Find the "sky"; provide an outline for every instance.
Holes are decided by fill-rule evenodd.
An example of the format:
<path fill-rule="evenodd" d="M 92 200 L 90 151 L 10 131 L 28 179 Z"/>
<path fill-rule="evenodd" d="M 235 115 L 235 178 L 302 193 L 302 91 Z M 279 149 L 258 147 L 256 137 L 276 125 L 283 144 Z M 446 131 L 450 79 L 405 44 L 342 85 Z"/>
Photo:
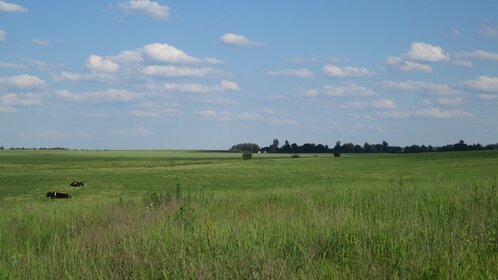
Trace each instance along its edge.
<path fill-rule="evenodd" d="M 459 142 L 488 144 L 498 142 L 498 1 L 331 1 L 319 0 L 297 1 L 192 1 L 128 0 L 102 1 L 40 1 L 2 0 L 0 4 L 0 147 L 58 147 L 94 149 L 227 149 L 236 143 L 253 142 L 265 147 L 274 139 L 300 144 L 309 143 L 334 145 L 338 141 L 358 144 L 387 142 L 392 145 L 442 145 Z"/>

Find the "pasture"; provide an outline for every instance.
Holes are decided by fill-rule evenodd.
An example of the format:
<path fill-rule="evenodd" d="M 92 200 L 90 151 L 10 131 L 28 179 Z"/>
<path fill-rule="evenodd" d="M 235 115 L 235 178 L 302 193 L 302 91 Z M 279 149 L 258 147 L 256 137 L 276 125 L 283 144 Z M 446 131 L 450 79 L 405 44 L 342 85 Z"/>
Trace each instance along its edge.
<path fill-rule="evenodd" d="M 498 151 L 383 155 L 344 155 L 337 159 L 329 155 L 303 155 L 299 159 L 287 154 L 255 155 L 252 160 L 242 160 L 240 153 L 197 151 L 0 151 L 0 279 L 7 279 L 419 279 L 495 279 L 498 274 L 498 197 L 497 193 Z M 47 191 L 68 192 L 73 198 L 61 200 L 46 198 Z M 73 188 L 68 185 L 72 181 L 84 181 L 84 187 Z"/>

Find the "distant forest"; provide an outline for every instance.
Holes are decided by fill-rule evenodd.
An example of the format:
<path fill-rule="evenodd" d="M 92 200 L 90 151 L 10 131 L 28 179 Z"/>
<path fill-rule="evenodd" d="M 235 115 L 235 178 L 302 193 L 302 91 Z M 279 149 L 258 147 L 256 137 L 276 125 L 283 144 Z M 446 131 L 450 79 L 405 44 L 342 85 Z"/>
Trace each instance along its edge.
<path fill-rule="evenodd" d="M 437 147 L 421 145 L 414 145 L 402 147 L 400 146 L 391 146 L 385 141 L 378 144 L 374 144 L 364 143 L 363 146 L 352 143 L 341 143 L 341 141 L 337 141 L 335 146 L 331 148 L 327 145 L 311 143 L 306 143 L 300 146 L 295 143 L 290 144 L 287 139 L 283 145 L 281 145 L 278 139 L 274 139 L 271 145 L 264 147 L 251 143 L 244 143 L 232 146 L 229 150 L 234 151 L 246 151 L 266 153 L 411 153 L 434 152 L 459 151 L 498 150 L 498 143 L 485 145 L 478 144 L 467 144 L 462 140 L 454 144 L 448 144 L 444 146 Z"/>

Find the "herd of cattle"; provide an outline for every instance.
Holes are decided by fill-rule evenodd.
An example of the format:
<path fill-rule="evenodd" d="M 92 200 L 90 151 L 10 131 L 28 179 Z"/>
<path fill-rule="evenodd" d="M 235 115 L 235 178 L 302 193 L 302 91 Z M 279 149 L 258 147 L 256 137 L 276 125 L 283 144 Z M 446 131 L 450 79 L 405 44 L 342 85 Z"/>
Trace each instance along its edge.
<path fill-rule="evenodd" d="M 46 196 L 51 198 L 54 199 L 70 199 L 71 197 L 71 195 L 65 193 L 57 192 L 47 192 Z M 80 187 L 84 186 L 84 182 L 74 181 L 70 183 L 69 186 L 74 187 Z"/>

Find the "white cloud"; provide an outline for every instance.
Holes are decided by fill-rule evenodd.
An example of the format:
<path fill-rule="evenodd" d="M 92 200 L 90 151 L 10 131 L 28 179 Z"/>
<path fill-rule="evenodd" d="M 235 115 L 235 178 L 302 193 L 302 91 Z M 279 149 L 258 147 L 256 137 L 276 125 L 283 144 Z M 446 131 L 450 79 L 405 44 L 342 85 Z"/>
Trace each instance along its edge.
<path fill-rule="evenodd" d="M 489 52 L 481 50 L 474 50 L 476 51 L 468 52 L 464 52 L 455 54 L 455 56 L 459 58 L 470 59 L 475 59 L 493 62 L 498 62 L 498 53 Z"/>
<path fill-rule="evenodd" d="M 112 103 L 122 103 L 131 102 L 140 98 L 144 95 L 135 93 L 126 90 L 110 89 L 104 91 L 91 92 L 83 93 L 76 93 L 66 90 L 61 90 L 56 92 L 57 96 L 67 101 L 77 103 L 101 104 Z"/>
<path fill-rule="evenodd" d="M 262 118 L 262 116 L 257 113 L 254 113 L 244 112 L 238 115 L 237 114 L 237 119 L 251 121 L 257 120 L 261 120 Z"/>
<path fill-rule="evenodd" d="M 366 102 L 367 101 L 351 101 L 346 103 L 341 106 L 341 108 L 348 109 L 363 109 L 367 108 L 380 109 L 394 109 L 396 108 L 396 104 L 391 100 L 385 98 L 382 98 L 378 99 L 374 99 L 370 101 Z"/>
<path fill-rule="evenodd" d="M 3 1 L 0 1 L 0 12 L 26 12 L 29 11 L 25 8 L 19 5 Z"/>
<path fill-rule="evenodd" d="M 307 89 L 309 90 L 305 90 L 302 94 L 303 97 L 310 98 L 318 97 L 320 95 L 320 91 L 315 89 Z M 326 86 L 324 87 L 328 87 L 330 86 Z"/>
<path fill-rule="evenodd" d="M 195 111 L 194 114 L 202 117 L 209 118 L 213 118 L 218 116 L 218 113 L 213 110 L 208 109 L 208 110 Z"/>
<path fill-rule="evenodd" d="M 113 63 L 111 59 L 102 57 L 97 55 L 90 55 L 86 62 L 86 66 L 90 69 L 95 71 L 109 73 L 114 73 L 118 71 L 119 71 L 120 67 L 117 63 Z"/>
<path fill-rule="evenodd" d="M 23 70 L 26 69 L 26 66 L 21 64 L 11 63 L 4 62 L 0 62 L 0 67 L 4 68 L 9 69 Z"/>
<path fill-rule="evenodd" d="M 204 119 L 208 119 L 222 121 L 227 121 L 232 119 L 232 115 L 231 113 L 226 111 L 218 112 L 217 112 L 213 110 L 209 109 L 207 110 L 195 111 L 194 114 L 195 115 L 200 117 Z"/>
<path fill-rule="evenodd" d="M 374 90 L 360 86 L 354 83 L 346 83 L 345 85 L 341 86 L 327 85 L 323 87 L 324 94 L 327 96 L 336 97 L 362 96 L 363 97 L 370 96 L 374 96 L 377 94 Z"/>
<path fill-rule="evenodd" d="M 459 110 L 443 110 L 436 108 L 430 107 L 432 108 L 426 108 L 414 110 L 398 111 L 391 111 L 375 112 L 373 115 L 374 118 L 397 119 L 422 118 L 423 119 L 445 119 L 460 118 L 471 117 L 471 114 L 465 111 Z"/>
<path fill-rule="evenodd" d="M 27 61 L 39 69 L 43 71 L 46 71 L 61 67 L 62 67 L 62 64 L 54 63 L 47 62 L 38 60 L 31 59 L 27 59 Z"/>
<path fill-rule="evenodd" d="M 285 119 L 276 119 L 271 122 L 272 125 L 275 126 L 291 126 L 298 125 L 298 122 L 296 120 L 288 118 L 283 118 Z"/>
<path fill-rule="evenodd" d="M 275 76 L 290 77 L 304 78 L 306 79 L 313 78 L 314 76 L 313 72 L 307 69 L 303 68 L 298 68 L 300 69 L 287 69 L 267 72 L 267 75 Z"/>
<path fill-rule="evenodd" d="M 402 58 L 398 57 L 390 57 L 386 58 L 385 63 L 392 68 L 395 69 L 403 71 L 417 71 L 424 72 L 429 73 L 427 72 L 432 72 L 432 70 L 431 66 L 423 64 L 416 62 L 404 60 Z"/>
<path fill-rule="evenodd" d="M 0 42 L 5 42 L 6 40 L 7 33 L 4 31 L 0 29 Z"/>
<path fill-rule="evenodd" d="M 267 108 L 265 109 L 264 110 L 264 111 L 266 114 L 271 115 L 275 114 L 275 111 L 273 109 Z"/>
<path fill-rule="evenodd" d="M 490 101 L 498 101 L 498 95 L 494 94 L 480 94 L 479 96 L 481 100 Z"/>
<path fill-rule="evenodd" d="M 22 95 L 14 93 L 6 93 L 8 94 L 0 95 L 0 104 L 12 106 L 37 106 L 42 104 L 41 100 L 38 99 L 34 96 L 30 94 L 26 95 Z"/>
<path fill-rule="evenodd" d="M 261 47 L 265 45 L 264 43 L 249 40 L 248 38 L 243 35 L 239 34 L 231 33 L 227 33 L 220 37 L 220 42 L 224 44 L 229 46 L 242 47 Z"/>
<path fill-rule="evenodd" d="M 379 84 L 384 89 L 390 90 L 409 91 L 419 91 L 432 93 L 442 95 L 446 95 L 459 93 L 460 92 L 445 84 L 440 84 L 428 82 L 420 81 L 413 81 L 409 80 L 404 82 L 384 81 Z"/>
<path fill-rule="evenodd" d="M 33 38 L 32 41 L 32 43 L 36 44 L 36 45 L 44 47 L 48 47 L 49 45 L 49 41 L 45 39 L 39 38 Z"/>
<path fill-rule="evenodd" d="M 473 80 L 464 81 L 460 82 L 461 85 L 468 88 L 475 90 L 487 92 L 498 92 L 498 77 L 480 76 Z"/>
<path fill-rule="evenodd" d="M 120 52 L 118 55 L 109 57 L 112 61 L 123 64 L 126 64 L 139 63 L 143 61 L 143 59 L 141 55 L 138 51 L 134 51 L 127 50 Z"/>
<path fill-rule="evenodd" d="M 38 89 L 42 88 L 46 86 L 46 82 L 38 77 L 26 74 L 22 75 L 6 77 L 0 77 L 0 87 L 22 89 L 20 90 L 34 89 Z"/>
<path fill-rule="evenodd" d="M 315 56 L 311 56 L 307 58 L 299 56 L 294 56 L 290 58 L 290 62 L 291 62 L 295 64 L 299 64 L 312 63 L 320 61 L 319 57 Z M 334 62 L 337 63 L 338 61 Z"/>
<path fill-rule="evenodd" d="M 200 63 L 201 59 L 187 55 L 184 51 L 166 43 L 162 44 L 158 43 L 153 43 L 145 46 L 141 48 L 141 51 L 150 58 L 156 61 L 171 63 Z"/>
<path fill-rule="evenodd" d="M 160 116 L 160 112 L 158 111 L 142 110 L 140 109 L 135 109 L 135 110 L 130 111 L 130 113 L 132 116 L 139 117 L 158 117 Z"/>
<path fill-rule="evenodd" d="M 170 15 L 170 10 L 168 6 L 164 5 L 160 5 L 159 3 L 148 0 L 130 0 L 130 1 L 118 3 L 119 8 L 126 12 L 135 12 L 145 16 L 150 17 L 154 19 L 163 20 L 168 19 Z"/>
<path fill-rule="evenodd" d="M 78 81 L 83 80 L 83 75 L 77 73 L 67 72 L 65 71 L 58 74 L 54 73 L 52 73 L 52 75 L 53 79 L 57 81 L 69 80 L 70 81 Z"/>
<path fill-rule="evenodd" d="M 467 67 L 472 68 L 474 66 L 472 62 L 467 60 L 455 60 L 453 59 L 449 62 L 455 65 Z"/>
<path fill-rule="evenodd" d="M 428 44 L 420 42 L 413 42 L 410 49 L 405 56 L 409 59 L 417 61 L 434 62 L 445 61 L 449 61 L 449 56 L 441 47 Z"/>
<path fill-rule="evenodd" d="M 42 105 L 41 100 L 37 98 L 37 96 L 30 94 L 28 94 L 6 93 L 8 94 L 0 95 L 0 113 L 5 113 L 16 112 L 17 110 L 16 106 L 37 106 Z"/>
<path fill-rule="evenodd" d="M 453 98 L 446 97 L 442 97 L 437 99 L 436 98 L 436 102 L 441 105 L 450 106 L 455 106 L 459 105 L 463 103 L 463 98 L 461 97 L 451 97 Z"/>
<path fill-rule="evenodd" d="M 459 30 L 454 28 L 454 29 L 451 30 L 451 33 L 456 37 L 460 36 L 460 31 Z"/>
<path fill-rule="evenodd" d="M 136 127 L 126 128 L 118 128 L 120 129 L 115 128 L 110 130 L 110 134 L 114 135 L 127 136 L 150 136 L 155 135 L 155 133 L 148 129 L 144 127 L 140 126 Z"/>
<path fill-rule="evenodd" d="M 482 21 L 481 26 L 476 32 L 479 36 L 487 38 L 493 38 L 498 37 L 498 26 L 494 25 L 492 25 L 491 21 L 487 20 L 483 20 L 485 21 Z"/>
<path fill-rule="evenodd" d="M 391 100 L 385 98 L 381 98 L 379 99 L 375 99 L 370 102 L 370 106 L 373 108 L 378 109 L 394 109 L 396 108 L 396 104 Z"/>
<path fill-rule="evenodd" d="M 82 139 L 80 138 L 88 139 L 94 137 L 90 134 L 85 132 L 72 132 L 56 131 L 50 130 L 48 131 L 44 131 L 31 134 L 31 136 L 36 137 L 34 138 L 49 139 L 72 139 L 77 138 Z"/>
<path fill-rule="evenodd" d="M 215 95 L 197 95 L 195 96 L 189 96 L 187 100 L 191 102 L 202 103 L 225 104 L 226 105 L 236 105 L 240 103 L 236 100 Z"/>
<path fill-rule="evenodd" d="M 222 80 L 218 85 L 212 86 L 200 84 L 192 83 L 165 83 L 163 88 L 167 91 L 172 92 L 178 92 L 199 93 L 219 92 L 226 91 L 236 91 L 240 90 L 239 86 L 235 82 L 224 80 Z"/>
<path fill-rule="evenodd" d="M 348 66 L 344 67 L 340 67 L 332 64 L 327 64 L 322 68 L 324 72 L 325 73 L 329 76 L 335 78 L 339 78 L 360 77 L 370 77 L 375 75 L 375 72 L 371 72 L 366 68 L 360 68 Z"/>
<path fill-rule="evenodd" d="M 190 67 L 178 66 L 166 65 L 167 66 L 160 65 L 150 65 L 152 66 L 147 66 L 142 69 L 142 73 L 148 75 L 155 75 L 167 77 L 196 77 L 200 78 L 208 76 L 213 76 L 224 75 L 228 74 L 223 71 L 219 70 L 209 67 Z"/>

